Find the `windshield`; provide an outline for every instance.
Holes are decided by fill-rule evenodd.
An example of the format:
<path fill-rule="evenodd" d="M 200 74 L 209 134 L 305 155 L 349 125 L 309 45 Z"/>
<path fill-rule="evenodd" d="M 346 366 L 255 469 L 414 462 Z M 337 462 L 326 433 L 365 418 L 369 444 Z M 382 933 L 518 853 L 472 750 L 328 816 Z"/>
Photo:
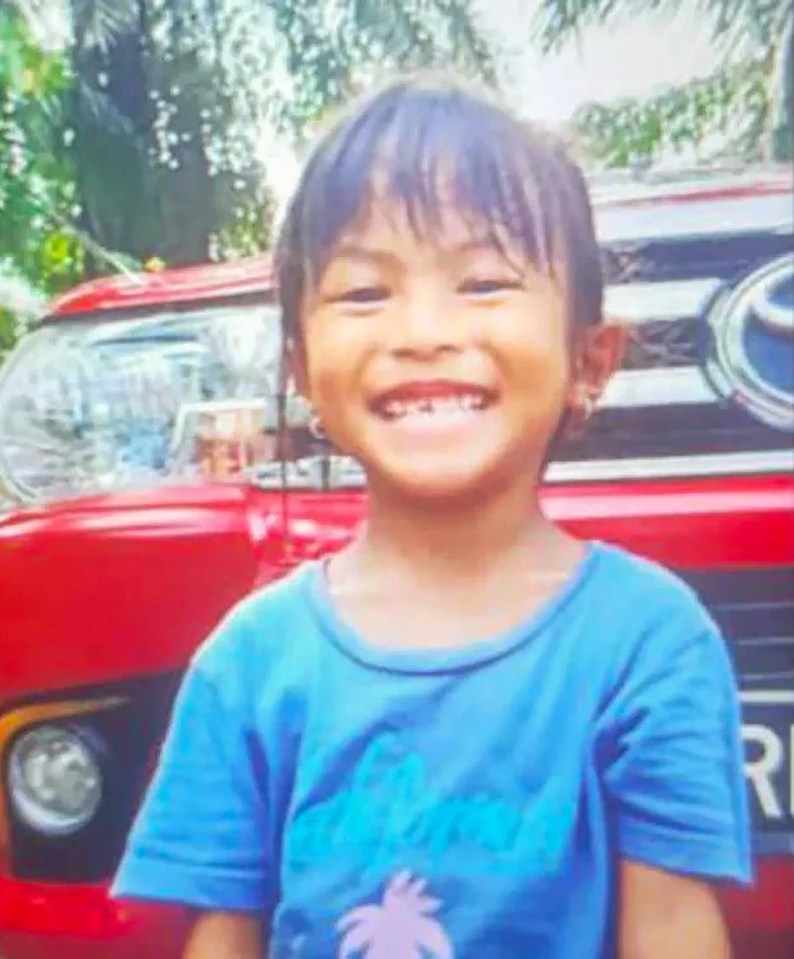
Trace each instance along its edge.
<path fill-rule="evenodd" d="M 3 373 L 0 383 L 0 490 L 18 500 L 36 502 L 73 495 L 146 486 L 176 479 L 219 478 L 266 466 L 275 459 L 278 412 L 280 337 L 277 308 L 268 304 L 208 308 L 192 311 L 161 311 L 141 316 L 50 323 L 29 335 Z M 296 398 L 291 396 L 287 416 L 292 421 L 304 415 Z"/>

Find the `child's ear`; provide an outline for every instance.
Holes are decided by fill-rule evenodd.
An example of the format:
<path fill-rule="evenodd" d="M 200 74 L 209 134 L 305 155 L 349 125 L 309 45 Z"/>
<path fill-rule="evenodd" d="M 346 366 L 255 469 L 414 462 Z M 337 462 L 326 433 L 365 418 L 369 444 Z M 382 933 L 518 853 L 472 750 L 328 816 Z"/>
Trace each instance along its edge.
<path fill-rule="evenodd" d="M 582 410 L 587 416 L 599 400 L 611 377 L 619 368 L 623 361 L 630 337 L 630 331 L 625 325 L 615 321 L 605 320 L 597 326 L 587 328 L 578 333 L 574 349 L 573 367 L 568 404 L 572 408 Z"/>

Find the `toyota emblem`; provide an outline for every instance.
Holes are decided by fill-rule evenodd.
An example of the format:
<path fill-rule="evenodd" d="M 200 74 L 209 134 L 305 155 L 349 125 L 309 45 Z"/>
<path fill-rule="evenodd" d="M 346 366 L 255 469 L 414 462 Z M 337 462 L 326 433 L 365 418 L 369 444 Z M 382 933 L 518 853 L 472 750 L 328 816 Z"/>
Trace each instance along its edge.
<path fill-rule="evenodd" d="M 706 369 L 715 387 L 726 397 L 734 400 L 767 425 L 786 431 L 794 431 L 794 255 L 786 255 L 769 263 L 752 274 L 717 301 L 710 316 L 711 342 Z"/>

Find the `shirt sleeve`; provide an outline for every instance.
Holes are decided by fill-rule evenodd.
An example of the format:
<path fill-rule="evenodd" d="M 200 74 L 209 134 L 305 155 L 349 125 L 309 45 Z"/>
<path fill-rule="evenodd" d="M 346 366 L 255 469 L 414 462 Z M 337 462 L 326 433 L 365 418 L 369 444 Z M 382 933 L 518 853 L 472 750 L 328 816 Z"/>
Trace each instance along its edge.
<path fill-rule="evenodd" d="M 752 879 L 747 785 L 744 777 L 738 692 L 726 644 L 705 611 L 698 608 L 668 615 L 658 627 L 647 632 L 624 668 L 621 681 L 604 718 L 604 780 L 618 855 L 666 870 L 708 879 L 749 883 Z"/>
<path fill-rule="evenodd" d="M 265 763 L 256 734 L 247 722 L 245 705 L 234 697 L 235 684 L 221 684 L 215 674 L 204 669 L 199 655 L 188 671 L 178 694 L 157 769 L 136 820 L 112 890 L 114 898 L 159 901 L 206 909 L 267 913 L 272 908 L 275 871 L 267 838 L 270 834 L 266 798 Z"/>

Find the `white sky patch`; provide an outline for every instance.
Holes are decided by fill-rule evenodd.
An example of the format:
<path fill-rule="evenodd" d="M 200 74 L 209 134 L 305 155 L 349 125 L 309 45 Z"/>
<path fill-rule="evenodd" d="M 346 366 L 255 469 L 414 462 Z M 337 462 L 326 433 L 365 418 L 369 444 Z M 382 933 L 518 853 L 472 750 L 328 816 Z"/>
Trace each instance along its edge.
<path fill-rule="evenodd" d="M 667 87 L 712 73 L 720 61 L 711 39 L 709 26 L 691 0 L 683 3 L 677 15 L 658 13 L 617 21 L 615 26 L 590 28 L 580 39 L 568 42 L 559 53 L 543 56 L 531 40 L 533 15 L 539 6 L 537 0 L 474 0 L 483 23 L 504 47 L 511 76 L 506 86 L 511 100 L 525 116 L 548 122 L 563 122 L 582 104 L 589 101 L 608 101 L 627 96 L 647 96 Z"/>
<path fill-rule="evenodd" d="M 67 0 L 17 0 L 17 6 L 26 19 L 34 39 L 45 51 L 52 53 L 63 51 L 71 39 L 72 33 Z"/>

